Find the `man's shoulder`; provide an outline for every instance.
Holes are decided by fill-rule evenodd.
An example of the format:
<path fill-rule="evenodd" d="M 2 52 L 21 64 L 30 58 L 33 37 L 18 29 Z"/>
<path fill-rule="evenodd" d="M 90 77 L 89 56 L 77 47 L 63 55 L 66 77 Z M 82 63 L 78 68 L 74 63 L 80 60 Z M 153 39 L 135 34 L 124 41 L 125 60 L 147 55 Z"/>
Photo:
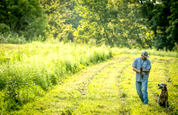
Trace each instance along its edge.
<path fill-rule="evenodd" d="M 151 61 L 147 58 L 146 60 L 150 62 Z"/>
<path fill-rule="evenodd" d="M 140 58 L 141 57 L 136 57 L 135 60 L 139 60 Z"/>
<path fill-rule="evenodd" d="M 147 58 L 147 60 L 150 64 L 152 62 Z"/>

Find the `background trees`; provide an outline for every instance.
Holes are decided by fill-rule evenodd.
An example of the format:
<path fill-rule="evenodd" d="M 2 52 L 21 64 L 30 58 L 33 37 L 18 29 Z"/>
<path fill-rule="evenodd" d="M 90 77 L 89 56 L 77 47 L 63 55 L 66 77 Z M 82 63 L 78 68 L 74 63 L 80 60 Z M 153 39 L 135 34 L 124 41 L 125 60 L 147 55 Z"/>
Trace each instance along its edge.
<path fill-rule="evenodd" d="M 123 47 L 138 47 L 142 48 L 151 47 L 151 41 L 152 37 L 149 35 L 152 35 L 150 31 L 143 25 L 141 23 L 142 18 L 140 14 L 138 9 L 139 3 L 136 2 L 132 3 L 128 1 L 122 0 L 118 1 L 104 0 L 92 1 L 94 0 L 80 0 L 78 4 L 79 9 L 79 13 L 83 19 L 81 23 L 81 26 L 78 27 L 77 40 L 81 40 L 83 42 L 89 42 L 95 40 L 97 44 L 104 44 L 112 46 L 110 47 L 116 46 Z"/>
<path fill-rule="evenodd" d="M 2 32 L 5 28 L 4 27 L 9 28 L 10 31 L 18 33 L 19 35 L 23 35 L 28 40 L 33 40 L 33 37 L 41 35 L 41 36 L 45 37 L 45 32 L 46 32 L 48 28 L 47 21 L 47 16 L 44 14 L 43 9 L 40 4 L 39 0 L 2 0 L 0 3 L 0 24 L 5 26 L 3 27 L 1 29 Z"/>
<path fill-rule="evenodd" d="M 144 4 L 140 6 L 140 10 L 142 14 L 143 17 L 146 21 L 145 25 L 154 31 L 154 35 L 153 44 L 157 49 L 161 49 L 165 48 L 167 51 L 167 49 L 172 50 L 172 49 L 178 41 L 178 5 L 178 1 L 174 0 L 162 0 L 159 2 L 155 3 L 148 1 L 144 3 Z"/>
<path fill-rule="evenodd" d="M 49 37 L 51 37 L 60 41 L 68 42 L 69 41 L 73 41 L 74 37 L 73 33 L 77 28 L 80 23 L 79 22 L 81 18 L 76 12 L 76 10 L 74 9 L 76 5 L 76 0 L 41 0 L 41 3 L 45 12 L 48 16 L 48 25 L 50 29 L 49 34 L 48 32 Z"/>
<path fill-rule="evenodd" d="M 172 50 L 175 45 L 178 41 L 177 33 L 178 27 L 178 2 L 175 0 L 2 0 L 0 3 L 0 30 L 1 34 L 9 32 L 17 33 L 21 36 L 24 36 L 27 41 L 32 41 L 41 36 L 42 40 L 44 40 L 47 38 L 58 39 L 59 41 L 70 42 L 85 43 L 95 45 L 108 45 L 112 47 L 116 46 L 118 47 L 141 48 L 149 48 L 154 47 L 160 49 Z"/>

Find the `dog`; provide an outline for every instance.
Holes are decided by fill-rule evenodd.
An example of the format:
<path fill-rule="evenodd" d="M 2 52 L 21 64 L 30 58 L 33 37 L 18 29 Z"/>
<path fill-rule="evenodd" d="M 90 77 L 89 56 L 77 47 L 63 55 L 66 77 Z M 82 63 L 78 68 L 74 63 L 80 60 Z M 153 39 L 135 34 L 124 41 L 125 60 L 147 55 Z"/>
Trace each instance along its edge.
<path fill-rule="evenodd" d="M 160 94 L 159 93 L 158 103 L 157 101 L 158 105 L 159 105 L 166 108 L 169 107 L 168 96 L 167 84 L 163 83 L 157 85 L 160 86 L 157 88 L 162 90 Z"/>

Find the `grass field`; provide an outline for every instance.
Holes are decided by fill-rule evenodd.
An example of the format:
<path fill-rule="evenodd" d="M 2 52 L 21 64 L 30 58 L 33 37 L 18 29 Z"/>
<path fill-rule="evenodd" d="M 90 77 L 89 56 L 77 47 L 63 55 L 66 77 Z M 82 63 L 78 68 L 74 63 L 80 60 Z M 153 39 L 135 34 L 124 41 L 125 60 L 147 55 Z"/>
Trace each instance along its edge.
<path fill-rule="evenodd" d="M 15 110 L 7 111 L 5 107 L 7 104 L 2 101 L 2 95 L 0 99 L 1 109 L 1 114 L 15 114 L 20 115 L 29 114 L 36 114 L 34 115 L 44 114 L 48 115 L 49 114 L 78 115 L 83 114 L 88 115 L 111 115 L 115 114 L 120 115 L 130 114 L 137 115 L 149 114 L 158 115 L 156 114 L 174 115 L 178 114 L 178 93 L 177 95 L 178 87 L 178 61 L 177 54 L 173 52 L 169 52 L 169 57 L 164 51 L 155 53 L 152 52 L 149 58 L 151 62 L 152 66 L 149 79 L 148 86 L 148 92 L 149 104 L 147 105 L 142 104 L 136 92 L 135 83 L 135 74 L 132 68 L 132 63 L 135 58 L 140 56 L 140 50 L 116 49 L 110 49 L 103 47 L 101 51 L 105 51 L 109 58 L 111 54 L 108 54 L 111 50 L 114 57 L 104 62 L 103 58 L 98 58 L 100 59 L 100 63 L 92 61 L 90 59 L 93 54 L 87 58 L 91 61 L 88 62 L 82 65 L 82 61 L 78 64 L 80 65 L 81 63 L 83 68 L 82 68 L 76 72 L 72 73 L 72 70 L 68 73 L 66 72 L 67 77 L 61 82 L 57 83 L 50 90 L 46 91 L 41 85 L 37 84 L 35 88 L 36 88 L 39 96 L 34 100 L 24 104 L 20 108 L 20 110 Z M 38 61 L 45 63 L 47 62 L 51 64 L 56 64 L 50 61 L 48 62 L 44 56 L 49 56 L 48 58 L 55 54 L 50 55 L 51 50 L 49 47 L 46 49 L 44 48 L 44 44 L 38 45 L 36 44 L 30 45 L 30 43 L 28 47 L 33 47 L 30 51 L 36 47 L 40 48 L 39 52 L 43 52 L 39 58 L 37 55 L 35 59 L 34 57 L 38 51 L 34 50 L 30 57 L 23 58 L 15 62 L 20 65 L 20 60 L 27 63 L 22 64 L 24 69 L 27 65 L 25 64 L 34 65 L 38 71 L 36 76 L 40 76 L 41 72 L 41 68 L 37 69 Z M 170 108 L 163 108 L 157 105 L 157 101 L 160 91 L 156 85 L 163 82 L 166 83 L 168 88 Z M 5 76 L 2 71 L 2 66 L 7 66 L 7 61 L 2 63 L 1 64 L 1 75 Z M 76 54 L 78 53 L 69 52 L 63 51 L 68 54 Z M 57 46 L 53 46 L 49 44 L 54 51 Z M 88 47 L 88 51 L 93 52 L 98 50 L 92 50 Z M 67 46 L 63 44 L 61 45 L 66 48 L 72 46 L 70 45 Z M 28 60 L 34 59 L 35 62 L 32 63 Z M 29 52 L 27 46 L 25 46 L 26 50 L 24 50 Z M 47 73 L 54 70 L 51 69 L 45 73 Z M 78 46 L 74 46 L 77 50 L 79 46 Z M 7 50 L 14 52 L 10 48 Z M 79 56 L 73 60 L 77 60 L 80 56 Z M 13 66 L 12 61 L 9 66 Z M 99 53 L 98 54 L 93 60 L 97 57 L 99 57 Z M 83 51 L 87 49 L 81 48 Z M 49 69 L 50 66 L 45 66 Z M 3 90 L 0 94 L 3 95 Z M 23 74 L 19 72 L 20 75 L 24 75 Z M 54 59 L 60 58 L 59 56 Z M 60 50 L 56 51 L 60 53 Z M 1 50 L 5 48 L 4 46 Z M 45 52 L 48 52 L 46 55 Z M 85 58 L 79 59 L 81 60 Z M 49 49 L 50 51 L 46 50 Z M 81 52 L 82 50 L 78 51 Z"/>
<path fill-rule="evenodd" d="M 91 47 L 84 45 L 78 45 L 70 43 L 66 44 L 60 43 L 44 43 L 34 42 L 32 43 L 23 45 L 3 44 L 0 45 L 0 90 L 2 91 L 0 96 L 1 104 L 0 109 L 10 110 L 15 109 L 20 109 L 22 105 L 35 100 L 39 97 L 43 96 L 56 85 L 62 83 L 64 79 L 78 72 L 86 67 L 106 60 L 107 59 L 112 57 L 110 48 L 104 47 Z M 1 100 L 5 100 L 5 102 Z"/>

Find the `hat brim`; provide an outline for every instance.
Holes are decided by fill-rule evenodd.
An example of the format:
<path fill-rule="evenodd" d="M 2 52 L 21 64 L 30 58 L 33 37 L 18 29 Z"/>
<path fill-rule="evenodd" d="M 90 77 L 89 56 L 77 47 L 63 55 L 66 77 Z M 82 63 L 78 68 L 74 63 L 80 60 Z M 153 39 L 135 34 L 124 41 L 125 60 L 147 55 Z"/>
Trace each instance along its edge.
<path fill-rule="evenodd" d="M 146 56 L 142 55 L 147 58 L 148 57 L 150 56 Z"/>

